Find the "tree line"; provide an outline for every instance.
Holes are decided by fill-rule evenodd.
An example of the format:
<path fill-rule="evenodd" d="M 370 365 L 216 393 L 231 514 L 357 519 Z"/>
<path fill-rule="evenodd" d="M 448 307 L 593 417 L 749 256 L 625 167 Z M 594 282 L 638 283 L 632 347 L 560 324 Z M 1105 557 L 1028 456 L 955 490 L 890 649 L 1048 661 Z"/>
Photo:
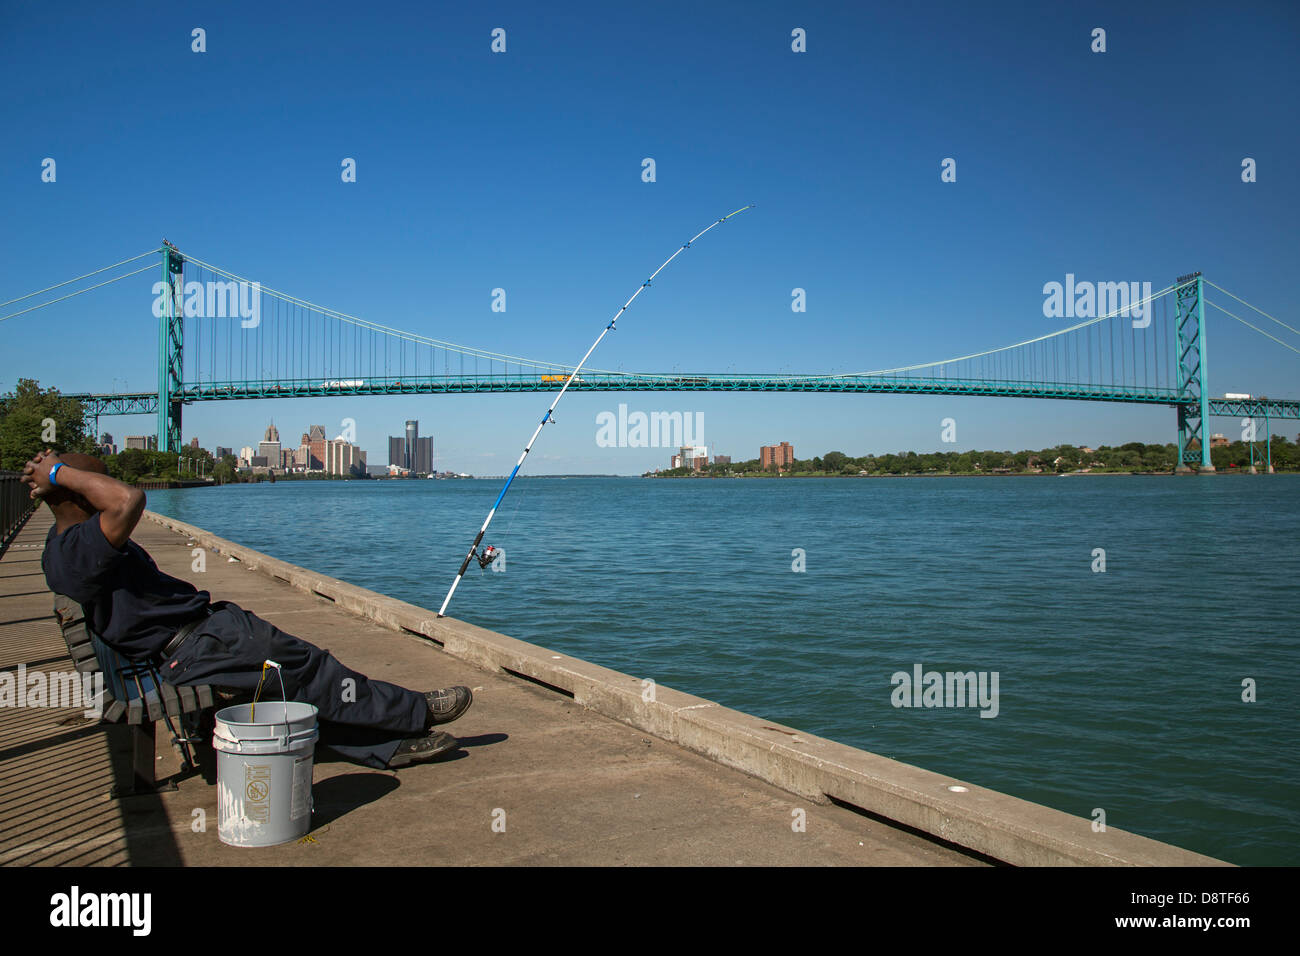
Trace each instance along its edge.
<path fill-rule="evenodd" d="M 1131 442 L 1117 446 L 1101 446 L 1095 449 L 1065 444 L 1037 450 L 1006 451 L 922 452 L 909 451 L 890 454 L 854 457 L 837 450 L 809 459 L 797 459 L 779 472 L 785 476 L 984 475 L 1064 473 L 1086 470 L 1091 472 L 1172 473 L 1177 463 L 1177 444 L 1150 444 Z M 710 464 L 698 472 L 686 467 L 655 472 L 657 477 L 687 477 L 697 474 L 711 477 L 776 476 L 776 466 L 762 467 L 758 458 L 722 465 Z M 1247 470 L 1251 462 L 1250 444 L 1240 441 L 1211 449 L 1211 459 L 1217 471 Z M 1300 443 L 1288 441 L 1284 436 L 1274 435 L 1269 446 L 1275 471 L 1300 471 Z M 1265 463 L 1265 447 L 1262 441 L 1255 445 L 1255 464 L 1262 470 Z"/>

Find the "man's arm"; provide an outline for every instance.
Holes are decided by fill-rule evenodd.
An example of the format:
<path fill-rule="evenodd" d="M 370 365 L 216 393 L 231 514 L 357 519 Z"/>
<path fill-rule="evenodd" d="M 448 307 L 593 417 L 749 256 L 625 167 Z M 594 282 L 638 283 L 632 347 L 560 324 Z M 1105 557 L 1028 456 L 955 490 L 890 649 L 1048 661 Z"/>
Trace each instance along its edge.
<path fill-rule="evenodd" d="M 100 514 L 100 528 L 106 539 L 114 548 L 123 548 L 144 511 L 146 499 L 142 491 L 110 477 L 93 471 L 77 469 L 61 461 L 55 452 L 48 450 L 28 462 L 23 468 L 23 480 L 32 488 L 31 497 L 36 498 L 45 496 L 54 485 L 48 476 L 55 465 L 61 465 L 55 477 L 58 487 L 80 495 Z"/>

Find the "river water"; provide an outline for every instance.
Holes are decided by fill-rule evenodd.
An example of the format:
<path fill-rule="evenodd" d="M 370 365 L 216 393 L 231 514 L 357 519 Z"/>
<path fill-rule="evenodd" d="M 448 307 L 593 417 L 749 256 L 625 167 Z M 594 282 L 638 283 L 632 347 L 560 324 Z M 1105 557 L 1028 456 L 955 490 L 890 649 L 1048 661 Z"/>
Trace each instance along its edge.
<path fill-rule="evenodd" d="M 1014 478 L 657 480 L 628 478 L 519 478 L 484 541 L 505 550 L 503 573 L 470 568 L 449 609 L 450 615 L 825 737 L 1079 815 L 1208 854 L 1241 864 L 1300 863 L 1296 692 L 1300 682 L 1295 583 L 1300 576 L 1300 475 L 1198 477 L 1089 476 Z M 297 482 L 149 492 L 149 507 L 282 559 L 436 610 L 501 483 L 487 480 Z M 986 693 L 973 701 L 904 691 L 901 676 L 975 672 Z"/>

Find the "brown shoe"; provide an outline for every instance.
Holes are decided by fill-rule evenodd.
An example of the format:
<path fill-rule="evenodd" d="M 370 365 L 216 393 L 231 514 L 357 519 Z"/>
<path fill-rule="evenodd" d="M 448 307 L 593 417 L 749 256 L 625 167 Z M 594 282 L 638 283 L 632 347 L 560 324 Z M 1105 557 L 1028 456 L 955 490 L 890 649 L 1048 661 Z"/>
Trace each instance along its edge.
<path fill-rule="evenodd" d="M 472 693 L 468 687 L 458 685 L 448 688 L 426 693 L 430 714 L 426 726 L 428 727 L 453 721 L 462 716 L 472 703 Z"/>
<path fill-rule="evenodd" d="M 459 748 L 460 740 L 446 733 L 437 731 L 432 731 L 424 737 L 409 738 L 402 741 L 393 757 L 388 762 L 387 769 L 395 769 L 418 763 L 427 762 Z"/>

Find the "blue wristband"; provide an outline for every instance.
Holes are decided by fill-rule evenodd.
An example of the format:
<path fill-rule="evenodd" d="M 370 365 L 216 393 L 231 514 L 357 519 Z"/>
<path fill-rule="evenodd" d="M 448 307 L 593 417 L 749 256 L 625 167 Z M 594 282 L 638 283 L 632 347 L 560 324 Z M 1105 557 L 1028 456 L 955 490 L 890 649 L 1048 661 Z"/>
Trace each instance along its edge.
<path fill-rule="evenodd" d="M 60 462 L 55 464 L 49 473 L 49 478 L 51 485 L 57 486 L 56 473 L 62 467 L 64 463 Z"/>

